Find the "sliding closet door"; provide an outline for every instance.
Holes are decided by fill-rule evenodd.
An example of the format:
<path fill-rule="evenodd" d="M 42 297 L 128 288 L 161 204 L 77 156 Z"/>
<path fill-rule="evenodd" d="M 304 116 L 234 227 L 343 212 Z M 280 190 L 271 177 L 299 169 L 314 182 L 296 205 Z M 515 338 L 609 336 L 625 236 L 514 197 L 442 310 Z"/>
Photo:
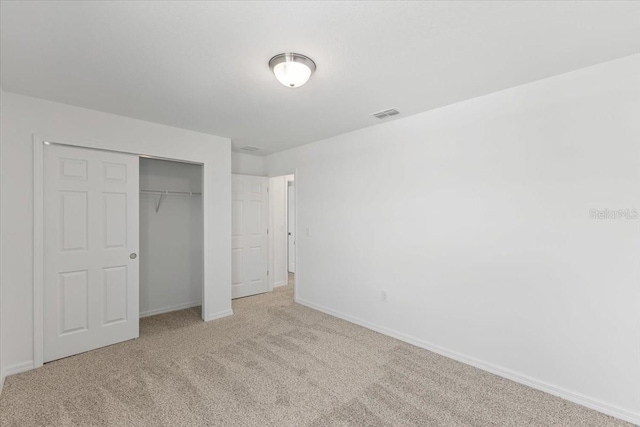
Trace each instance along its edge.
<path fill-rule="evenodd" d="M 138 156 L 94 150 L 51 145 L 45 147 L 44 192 L 44 362 L 138 337 L 138 247 L 139 161 Z"/>
<path fill-rule="evenodd" d="M 237 298 L 267 292 L 268 288 L 267 272 L 268 266 L 267 237 L 268 217 L 268 178 L 242 175 L 232 175 L 232 298 Z"/>

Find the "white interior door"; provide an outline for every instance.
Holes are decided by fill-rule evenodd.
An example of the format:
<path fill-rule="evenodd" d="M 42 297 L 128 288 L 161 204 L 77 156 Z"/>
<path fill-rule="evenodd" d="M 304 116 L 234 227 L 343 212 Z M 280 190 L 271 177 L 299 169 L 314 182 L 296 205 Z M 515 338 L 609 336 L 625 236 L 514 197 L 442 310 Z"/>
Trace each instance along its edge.
<path fill-rule="evenodd" d="M 267 272 L 268 268 L 268 192 L 268 178 L 243 175 L 232 175 L 232 298 L 237 298 L 267 292 L 268 288 Z"/>
<path fill-rule="evenodd" d="M 287 191 L 287 204 L 288 238 L 288 272 L 295 273 L 295 228 L 295 195 L 294 182 L 288 182 Z"/>
<path fill-rule="evenodd" d="M 139 277 L 138 257 L 139 205 L 139 160 L 137 156 L 103 151 L 52 145 L 45 146 L 44 168 L 44 362 L 53 360 L 138 337 L 139 329 L 138 283 Z"/>

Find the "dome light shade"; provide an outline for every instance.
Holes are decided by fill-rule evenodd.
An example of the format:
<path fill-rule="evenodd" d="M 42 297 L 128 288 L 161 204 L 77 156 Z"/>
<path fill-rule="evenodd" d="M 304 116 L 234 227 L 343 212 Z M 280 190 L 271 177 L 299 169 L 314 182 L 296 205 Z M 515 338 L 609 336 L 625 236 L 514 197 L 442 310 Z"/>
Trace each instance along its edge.
<path fill-rule="evenodd" d="M 308 81 L 311 75 L 316 69 L 316 65 L 313 60 L 303 55 L 294 53 L 283 53 L 270 58 L 269 65 L 278 81 L 285 86 L 292 88 L 300 87 Z"/>

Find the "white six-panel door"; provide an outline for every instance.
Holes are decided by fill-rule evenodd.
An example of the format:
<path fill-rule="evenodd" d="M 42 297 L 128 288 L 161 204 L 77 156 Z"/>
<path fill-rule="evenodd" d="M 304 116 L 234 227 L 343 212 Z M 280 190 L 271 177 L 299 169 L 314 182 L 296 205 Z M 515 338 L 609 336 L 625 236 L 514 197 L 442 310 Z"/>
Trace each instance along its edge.
<path fill-rule="evenodd" d="M 268 263 L 268 237 L 267 233 L 268 223 L 268 178 L 233 174 L 232 179 L 232 298 L 237 298 L 267 292 L 268 288 L 268 279 L 267 275 Z"/>
<path fill-rule="evenodd" d="M 139 271 L 137 258 L 139 233 L 139 157 L 132 155 L 48 144 L 45 148 L 44 182 L 44 362 L 49 361 L 138 337 L 139 323 L 138 289 Z"/>

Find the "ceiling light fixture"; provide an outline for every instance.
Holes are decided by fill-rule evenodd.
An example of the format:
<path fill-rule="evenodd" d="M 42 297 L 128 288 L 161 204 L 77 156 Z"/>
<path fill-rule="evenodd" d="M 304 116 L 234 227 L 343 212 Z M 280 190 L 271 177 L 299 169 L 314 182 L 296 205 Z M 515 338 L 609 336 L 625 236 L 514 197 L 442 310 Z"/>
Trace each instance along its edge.
<path fill-rule="evenodd" d="M 269 62 L 269 66 L 279 82 L 288 87 L 293 88 L 299 87 L 305 84 L 316 69 L 316 63 L 308 57 L 297 53 L 283 53 L 273 57 Z"/>

